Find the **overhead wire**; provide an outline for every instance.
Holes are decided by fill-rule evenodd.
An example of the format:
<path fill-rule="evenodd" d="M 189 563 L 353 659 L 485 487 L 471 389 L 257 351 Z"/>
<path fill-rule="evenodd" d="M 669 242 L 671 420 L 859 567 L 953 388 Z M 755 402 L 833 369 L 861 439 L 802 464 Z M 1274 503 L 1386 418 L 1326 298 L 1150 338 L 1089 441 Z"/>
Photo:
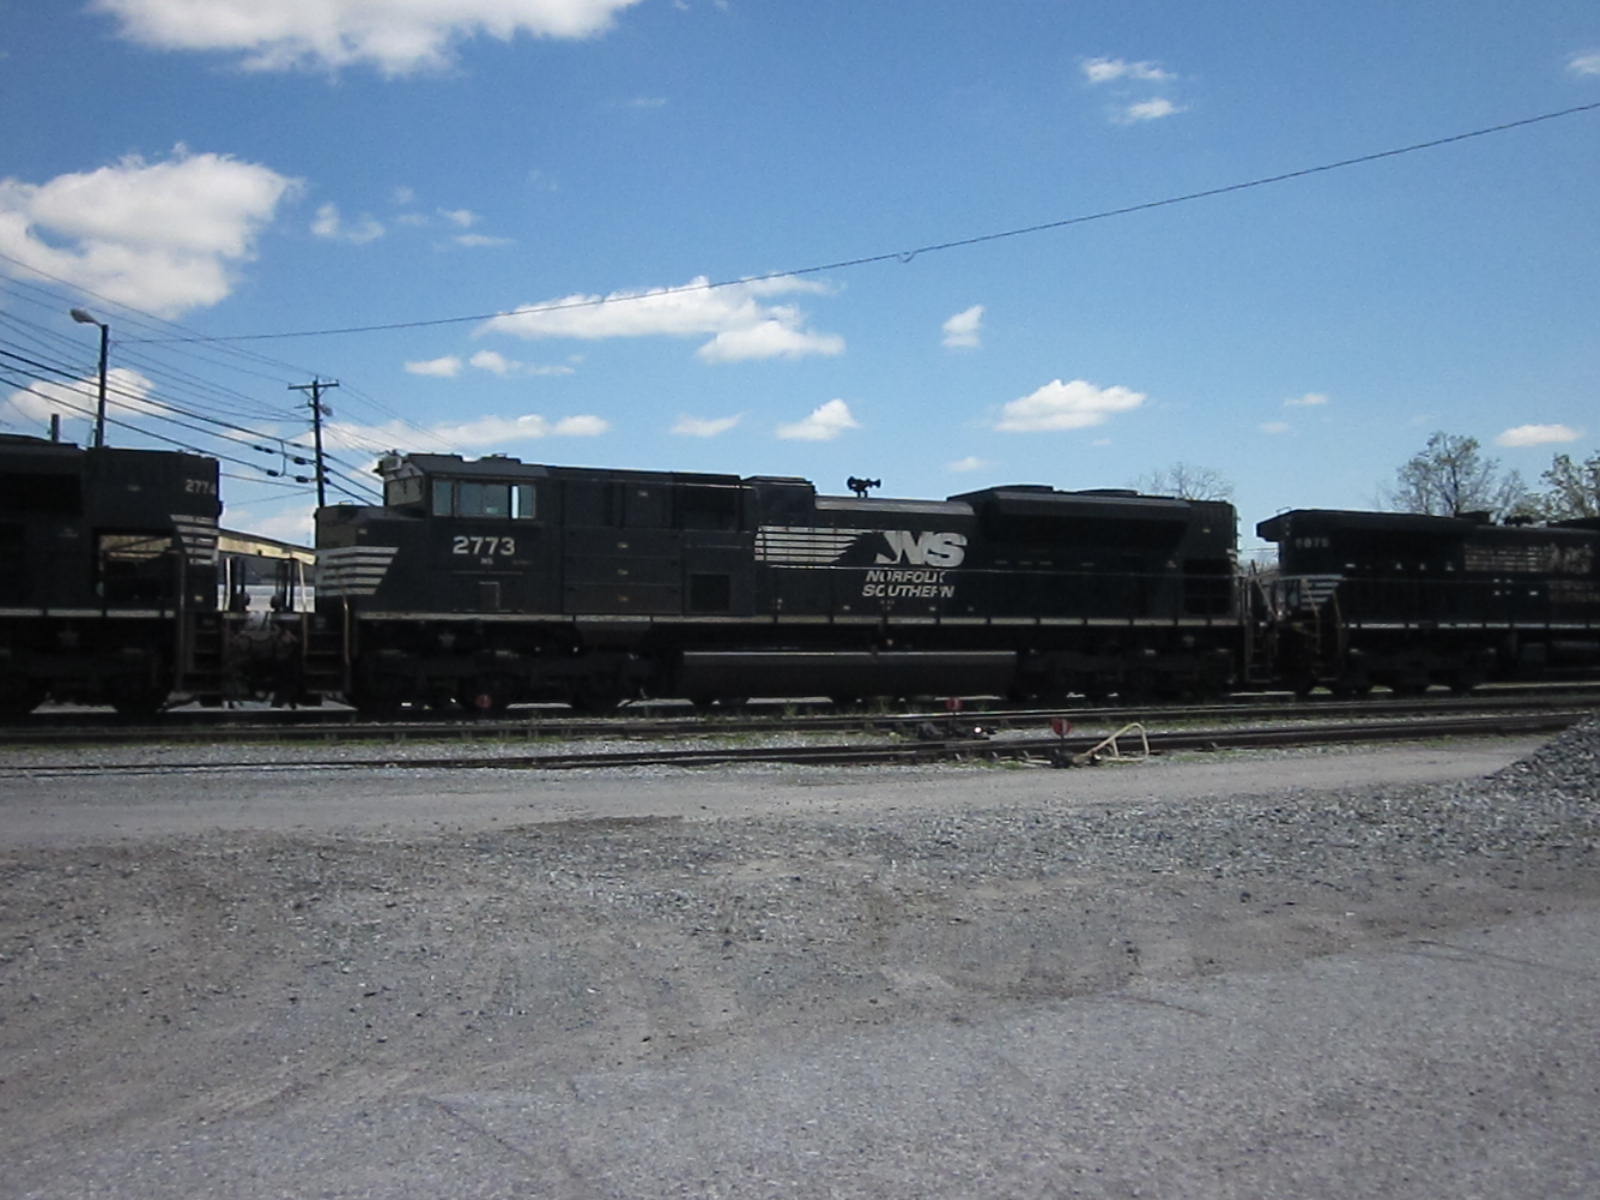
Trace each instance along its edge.
<path fill-rule="evenodd" d="M 269 403 L 227 384 L 199 376 L 187 368 L 153 358 L 156 349 L 196 359 L 210 368 L 221 367 L 280 384 L 311 372 L 247 349 L 225 346 L 215 348 L 225 357 L 278 365 L 282 371 L 271 374 L 233 363 L 219 363 L 216 355 L 197 355 L 184 344 L 156 347 L 149 339 L 111 337 L 119 365 L 134 370 L 155 386 L 150 394 L 134 397 L 114 386 L 107 393 L 164 407 L 206 421 L 221 421 L 253 439 L 275 441 L 286 456 L 316 454 L 313 448 L 292 439 L 303 436 L 305 418 L 296 402 Z M 40 357 L 50 357 L 54 375 L 81 377 L 81 372 L 64 364 L 78 359 L 80 343 L 56 330 L 0 308 L 0 322 L 36 343 L 47 343 L 54 352 L 41 352 Z M 87 289 L 77 289 L 111 307 L 102 313 L 117 323 L 117 328 L 193 331 L 118 303 Z M 27 281 L 0 277 L 0 289 L 19 301 L 56 313 L 67 304 L 55 291 Z M 276 426 L 293 422 L 302 432 L 286 437 L 281 430 L 242 426 L 239 421 L 264 421 Z M 348 440 L 377 454 L 387 447 L 347 429 L 340 432 Z M 0 260 L 11 261 L 67 288 L 75 285 L 0 252 Z M 433 442 L 438 440 L 390 409 L 389 417 Z M 341 461 L 337 464 L 364 486 L 363 468 Z M 354 387 L 349 389 L 361 402 L 382 408 Z"/>
<path fill-rule="evenodd" d="M 890 262 L 909 263 L 920 256 L 1047 232 L 1267 186 L 1428 150 L 1600 109 L 1598 101 L 1308 167 L 1157 199 L 1024 226 L 781 271 L 600 297 L 581 297 L 496 312 L 310 330 L 218 336 L 200 334 L 182 325 L 140 310 L 0 252 L 0 259 L 113 308 L 120 328 L 163 335 L 116 338 L 120 357 L 152 381 L 195 402 L 226 400 L 242 408 L 226 410 L 230 416 L 292 421 L 299 405 L 276 406 L 128 348 L 161 346 L 202 363 L 282 384 L 287 376 L 319 375 L 239 344 L 246 342 L 403 330 L 491 320 L 495 318 L 594 307 L 668 295 L 686 294 Z M 260 432 L 165 401 L 107 386 L 108 393 L 165 411 L 146 415 L 195 431 L 171 413 L 257 438 Z M 61 299 L 47 289 L 20 279 L 0 277 L 0 287 L 26 302 L 54 309 Z M 350 385 L 346 394 L 435 443 L 443 440 Z M 0 311 L 0 319 L 67 347 L 72 341 L 49 328 Z M 339 427 L 336 436 L 376 454 L 383 446 L 347 425 Z M 354 466 L 323 451 L 324 464 L 331 461 L 350 474 L 352 481 L 373 492 Z M 26 365 L 79 380 L 78 371 L 11 356 Z M 274 435 L 264 437 L 277 442 L 285 458 L 291 447 L 309 455 L 316 452 Z M 204 435 L 226 442 L 240 441 L 226 434 L 202 429 Z M 325 471 L 325 483 L 351 494 Z M 155 438 L 178 446 L 183 443 L 140 429 Z M 138 430 L 124 420 L 107 418 L 108 423 Z M 22 389 L 48 400 L 53 399 L 28 385 Z M 264 470 L 255 464 L 229 459 L 256 470 Z M 7 374 L 23 374 L 12 367 Z"/>
<path fill-rule="evenodd" d="M 94 298 L 115 313 L 119 331 L 126 326 L 160 335 L 175 332 L 184 336 L 114 337 L 120 360 L 132 363 L 165 380 L 162 370 L 190 379 L 191 383 L 231 396 L 251 410 L 249 415 L 275 421 L 304 421 L 295 403 L 271 404 L 227 386 L 216 384 L 175 367 L 155 368 L 147 352 L 133 351 L 130 347 L 160 347 L 165 352 L 182 355 L 213 368 L 231 371 L 284 386 L 296 379 L 330 374 L 296 365 L 249 348 L 215 341 L 182 324 L 161 318 L 108 297 L 0 251 L 0 261 L 9 262 L 65 289 Z M 342 390 L 427 443 L 441 446 L 441 439 L 396 410 L 367 395 L 346 379 Z M 0 288 L 51 312 L 62 308 L 61 298 L 49 289 L 19 279 L 0 276 Z"/>
<path fill-rule="evenodd" d="M 227 344 L 418 329 L 580 309 L 714 290 L 891 262 L 906 264 L 921 256 L 1042 233 L 1245 191 L 1421 152 L 1580 114 L 1600 110 L 1598 101 L 1423 141 L 1214 187 L 1019 227 L 941 241 L 903 250 L 881 252 L 825 263 L 747 276 L 596 297 L 580 297 L 495 312 L 317 329 L 198 337 L 195 341 Z"/>

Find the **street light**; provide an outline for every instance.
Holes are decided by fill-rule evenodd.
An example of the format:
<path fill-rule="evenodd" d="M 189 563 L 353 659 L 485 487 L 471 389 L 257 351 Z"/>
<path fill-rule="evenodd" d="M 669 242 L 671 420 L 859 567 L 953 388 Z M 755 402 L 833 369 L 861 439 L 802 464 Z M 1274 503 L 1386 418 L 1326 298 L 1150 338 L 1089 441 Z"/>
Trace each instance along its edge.
<path fill-rule="evenodd" d="M 76 322 L 97 325 L 100 331 L 98 386 L 96 419 L 94 435 L 94 446 L 100 449 L 105 443 L 107 369 L 109 326 L 95 318 L 92 314 L 81 308 L 72 308 L 69 313 Z"/>

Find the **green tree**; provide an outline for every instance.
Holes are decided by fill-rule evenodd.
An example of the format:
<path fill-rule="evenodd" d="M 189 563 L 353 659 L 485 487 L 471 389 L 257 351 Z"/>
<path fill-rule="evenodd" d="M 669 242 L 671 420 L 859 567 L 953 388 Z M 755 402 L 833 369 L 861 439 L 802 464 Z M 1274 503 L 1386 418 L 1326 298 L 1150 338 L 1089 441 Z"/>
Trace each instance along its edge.
<path fill-rule="evenodd" d="M 1397 471 L 1396 484 L 1387 499 L 1398 511 L 1447 516 L 1486 511 L 1497 518 L 1532 515 L 1538 509 L 1517 471 L 1503 472 L 1497 459 L 1483 457 L 1478 439 L 1436 432 L 1429 438 L 1425 448 Z"/>
<path fill-rule="evenodd" d="M 1558 520 L 1600 517 L 1600 451 L 1580 463 L 1565 454 L 1554 456 L 1550 469 L 1542 473 L 1541 478 L 1548 490 L 1539 497 L 1540 507 L 1547 520 Z"/>

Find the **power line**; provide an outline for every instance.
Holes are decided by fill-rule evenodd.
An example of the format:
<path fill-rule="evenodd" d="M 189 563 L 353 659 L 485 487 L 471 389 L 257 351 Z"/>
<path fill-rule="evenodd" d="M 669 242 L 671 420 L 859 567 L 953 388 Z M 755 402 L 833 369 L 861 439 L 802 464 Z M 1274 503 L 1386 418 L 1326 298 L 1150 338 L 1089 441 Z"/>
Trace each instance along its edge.
<path fill-rule="evenodd" d="M 884 252 L 821 264 L 739 278 L 653 289 L 647 292 L 567 300 L 491 313 L 312 330 L 173 339 L 132 339 L 136 341 L 233 343 L 404 330 L 484 321 L 502 317 L 565 311 L 660 297 L 710 291 L 723 288 L 891 262 L 908 263 L 923 255 L 1042 233 L 1267 186 L 1420 152 L 1600 109 L 1599 101 L 1416 143 L 1221 186 L 1032 225 L 943 241 L 905 250 Z"/>

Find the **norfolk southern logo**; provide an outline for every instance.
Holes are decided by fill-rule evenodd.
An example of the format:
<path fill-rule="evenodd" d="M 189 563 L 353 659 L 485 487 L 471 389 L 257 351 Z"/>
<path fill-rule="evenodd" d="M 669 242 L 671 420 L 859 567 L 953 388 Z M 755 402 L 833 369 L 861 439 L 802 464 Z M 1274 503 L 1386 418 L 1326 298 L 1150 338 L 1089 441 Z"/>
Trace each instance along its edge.
<path fill-rule="evenodd" d="M 946 582 L 948 571 L 964 561 L 966 538 L 962 534 L 950 532 L 919 532 L 892 530 L 882 532 L 888 548 L 877 553 L 873 562 L 884 566 L 904 564 L 907 569 L 871 569 L 867 571 L 861 593 L 864 598 L 883 599 L 937 599 L 953 597 L 955 586 Z"/>
<path fill-rule="evenodd" d="M 963 534 L 948 532 L 915 532 L 903 530 L 888 530 L 882 535 L 887 543 L 887 550 L 879 552 L 873 561 L 877 564 L 901 564 L 950 568 L 959 566 L 964 559 L 966 540 Z"/>
<path fill-rule="evenodd" d="M 967 539 L 963 534 L 945 531 L 882 530 L 763 526 L 758 530 L 755 544 L 756 560 L 775 565 L 801 567 L 865 567 L 860 595 L 872 599 L 945 599 L 955 595 L 954 584 L 946 581 L 947 573 L 964 562 Z"/>
<path fill-rule="evenodd" d="M 830 566 L 863 565 L 947 569 L 957 567 L 963 562 L 967 540 L 964 534 L 949 532 L 823 528 L 783 526 L 761 526 L 755 540 L 756 561 L 788 566 Z"/>

